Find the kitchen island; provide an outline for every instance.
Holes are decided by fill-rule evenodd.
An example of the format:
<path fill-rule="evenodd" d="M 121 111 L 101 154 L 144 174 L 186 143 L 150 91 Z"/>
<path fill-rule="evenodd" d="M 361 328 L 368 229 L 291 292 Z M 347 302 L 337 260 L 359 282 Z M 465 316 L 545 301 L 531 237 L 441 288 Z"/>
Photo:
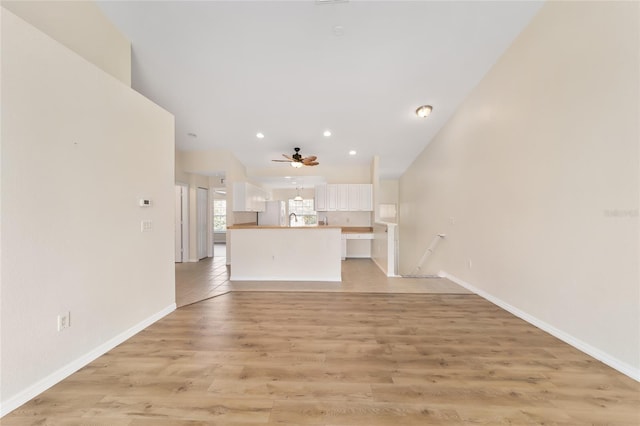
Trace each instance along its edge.
<path fill-rule="evenodd" d="M 341 226 L 306 226 L 302 227 L 256 226 L 237 225 L 229 227 L 230 237 L 230 280 L 236 281 L 341 281 Z"/>

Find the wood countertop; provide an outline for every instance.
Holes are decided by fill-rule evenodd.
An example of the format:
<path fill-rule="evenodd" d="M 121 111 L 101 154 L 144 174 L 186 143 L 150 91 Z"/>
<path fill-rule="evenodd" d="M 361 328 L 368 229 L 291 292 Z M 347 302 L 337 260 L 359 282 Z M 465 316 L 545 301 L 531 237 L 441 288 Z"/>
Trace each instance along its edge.
<path fill-rule="evenodd" d="M 372 233 L 374 228 L 370 227 L 342 227 L 342 233 Z"/>

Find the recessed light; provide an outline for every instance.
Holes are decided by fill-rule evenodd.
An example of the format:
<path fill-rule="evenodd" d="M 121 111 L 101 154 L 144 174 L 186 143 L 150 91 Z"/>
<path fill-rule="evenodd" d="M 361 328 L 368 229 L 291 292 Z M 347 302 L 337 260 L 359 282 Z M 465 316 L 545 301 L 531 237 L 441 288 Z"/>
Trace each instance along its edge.
<path fill-rule="evenodd" d="M 358 153 L 354 150 L 350 150 L 349 153 L 349 155 L 353 156 L 357 154 Z"/>
<path fill-rule="evenodd" d="M 291 176 L 284 176 L 284 179 L 291 179 Z"/>
<path fill-rule="evenodd" d="M 256 135 L 257 138 L 262 139 L 266 136 L 262 133 L 260 132 L 259 131 Z"/>
<path fill-rule="evenodd" d="M 415 112 L 418 117 L 423 118 L 427 117 L 432 112 L 433 108 L 431 105 L 423 105 L 416 109 L 416 112 Z"/>
<path fill-rule="evenodd" d="M 298 183 L 296 181 L 292 181 L 291 184 L 294 185 Z"/>
<path fill-rule="evenodd" d="M 197 138 L 197 134 L 192 132 L 190 132 L 186 134 L 188 135 L 188 136 L 192 138 Z"/>
<path fill-rule="evenodd" d="M 330 130 L 325 130 L 323 134 L 326 137 L 330 137 L 332 134 Z"/>

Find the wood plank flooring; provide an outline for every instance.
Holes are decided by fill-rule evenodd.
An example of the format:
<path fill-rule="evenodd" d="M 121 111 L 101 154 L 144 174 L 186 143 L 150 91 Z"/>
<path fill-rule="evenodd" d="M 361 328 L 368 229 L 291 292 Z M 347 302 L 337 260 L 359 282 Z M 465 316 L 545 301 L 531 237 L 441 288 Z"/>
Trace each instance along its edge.
<path fill-rule="evenodd" d="M 232 292 L 181 308 L 145 330 L 2 419 L 1 425 L 223 425 L 227 426 L 272 425 L 316 425 L 333 426 L 364 425 L 539 424 L 580 425 L 585 424 L 640 425 L 640 384 L 630 379 L 475 295 L 260 292 Z"/>

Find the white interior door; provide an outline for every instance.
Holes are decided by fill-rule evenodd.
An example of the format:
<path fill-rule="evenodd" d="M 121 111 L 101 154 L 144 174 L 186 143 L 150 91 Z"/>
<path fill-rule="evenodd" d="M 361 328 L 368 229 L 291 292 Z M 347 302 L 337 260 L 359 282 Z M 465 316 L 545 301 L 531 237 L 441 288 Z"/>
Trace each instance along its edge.
<path fill-rule="evenodd" d="M 196 205 L 197 243 L 197 256 L 198 260 L 202 259 L 207 257 L 208 253 L 208 189 L 198 187 L 196 199 L 197 203 Z"/>

